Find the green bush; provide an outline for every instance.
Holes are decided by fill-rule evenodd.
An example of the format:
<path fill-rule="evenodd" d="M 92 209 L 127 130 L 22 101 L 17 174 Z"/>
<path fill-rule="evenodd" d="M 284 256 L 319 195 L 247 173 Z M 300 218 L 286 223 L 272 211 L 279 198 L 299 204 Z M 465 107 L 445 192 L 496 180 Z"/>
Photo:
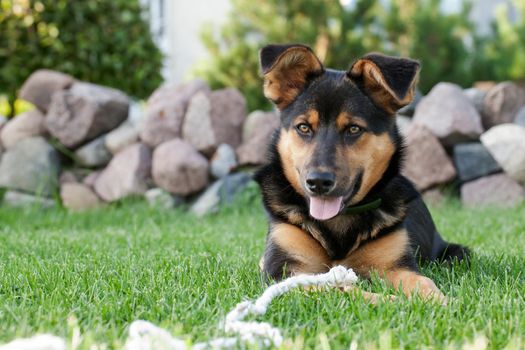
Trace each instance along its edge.
<path fill-rule="evenodd" d="M 516 22 L 509 21 L 508 16 L 508 9 L 509 3 L 501 4 L 497 6 L 495 19 L 492 25 L 492 31 L 488 36 L 476 38 L 475 45 L 476 55 L 473 56 L 474 61 L 473 66 L 474 74 L 478 80 L 521 80 L 525 79 L 525 2 L 521 0 L 513 0 L 512 3 L 517 12 L 518 18 Z"/>
<path fill-rule="evenodd" d="M 8 95 L 11 101 L 25 79 L 36 69 L 47 68 L 58 70 L 72 75 L 80 79 L 121 89 L 131 95 L 139 97 L 146 97 L 162 82 L 160 71 L 162 63 L 162 55 L 152 40 L 147 22 L 144 18 L 138 0 L 84 0 L 80 1 L 58 0 L 1 0 L 0 8 L 0 92 Z"/>
<path fill-rule="evenodd" d="M 422 64 L 422 69 L 420 75 L 419 88 L 426 93 L 436 84 L 441 81 L 453 82 L 463 86 L 470 86 L 473 81 L 471 65 L 471 54 L 465 43 L 466 39 L 471 37 L 474 29 L 468 18 L 470 7 L 468 2 L 463 1 L 463 7 L 459 14 L 443 14 L 440 10 L 442 0 L 399 0 L 392 2 L 384 18 L 384 29 L 387 36 L 386 47 L 391 49 L 386 51 L 392 54 L 417 58 Z"/>
<path fill-rule="evenodd" d="M 208 80 L 212 87 L 217 88 L 227 86 L 237 87 L 246 95 L 250 109 L 269 108 L 269 104 L 262 94 L 258 63 L 258 51 L 265 43 L 286 43 L 299 42 L 312 46 L 326 65 L 336 67 L 348 67 L 352 57 L 358 56 L 373 48 L 378 49 L 381 43 L 381 36 L 373 30 L 379 8 L 376 0 L 359 0 L 354 11 L 346 11 L 338 1 L 326 0 L 313 1 L 301 0 L 269 0 L 261 2 L 249 0 L 232 0 L 233 9 L 227 22 L 219 32 L 210 26 L 204 28 L 202 39 L 211 56 L 211 60 L 197 67 L 196 74 Z"/>
<path fill-rule="evenodd" d="M 468 17 L 471 0 L 461 0 L 462 10 L 457 14 L 448 14 L 441 11 L 442 0 L 399 0 L 387 2 L 376 0 L 357 0 L 349 2 L 354 6 L 344 8 L 340 1 L 324 0 L 315 1 L 303 0 L 269 0 L 261 3 L 250 0 L 233 0 L 230 18 L 220 31 L 208 25 L 203 31 L 202 39 L 211 56 L 210 60 L 197 67 L 195 73 L 209 81 L 213 87 L 236 86 L 247 95 L 250 109 L 270 108 L 262 94 L 261 79 L 258 75 L 258 50 L 267 43 L 303 43 L 313 47 L 326 66 L 343 69 L 362 54 L 371 51 L 380 51 L 389 54 L 413 57 L 421 61 L 422 67 L 419 87 L 425 94 L 439 81 L 453 82 L 465 87 L 470 86 L 474 80 L 494 80 L 515 79 L 525 76 L 525 3 L 521 0 L 514 0 L 515 6 L 520 9 L 521 22 L 510 24 L 501 8 L 491 36 L 481 38 L 477 35 Z"/>

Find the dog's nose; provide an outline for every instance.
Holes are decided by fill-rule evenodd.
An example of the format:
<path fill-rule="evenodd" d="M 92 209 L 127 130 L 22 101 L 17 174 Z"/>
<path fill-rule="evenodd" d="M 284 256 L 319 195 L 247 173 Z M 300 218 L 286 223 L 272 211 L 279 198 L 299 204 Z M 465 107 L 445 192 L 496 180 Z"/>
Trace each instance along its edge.
<path fill-rule="evenodd" d="M 306 184 L 308 189 L 313 193 L 321 195 L 329 193 L 335 186 L 335 174 L 328 172 L 319 172 L 315 171 L 307 174 Z"/>

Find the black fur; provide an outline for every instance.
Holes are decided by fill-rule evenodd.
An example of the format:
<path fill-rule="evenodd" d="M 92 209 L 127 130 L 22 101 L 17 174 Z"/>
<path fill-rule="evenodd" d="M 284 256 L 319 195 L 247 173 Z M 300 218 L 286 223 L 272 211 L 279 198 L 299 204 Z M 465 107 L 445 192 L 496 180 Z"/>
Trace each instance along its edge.
<path fill-rule="evenodd" d="M 261 48 L 260 55 L 260 63 L 261 69 L 263 74 L 269 71 L 272 67 L 276 61 L 279 56 L 287 50 L 291 48 L 302 48 L 306 49 L 311 52 L 310 48 L 304 45 L 294 44 L 290 44 L 286 45 L 268 45 L 262 49 Z"/>
<path fill-rule="evenodd" d="M 363 57 L 363 59 L 372 61 L 380 70 L 386 82 L 399 100 L 403 100 L 408 92 L 421 65 L 416 61 L 410 59 L 404 58 L 386 56 L 381 54 L 372 53 Z"/>

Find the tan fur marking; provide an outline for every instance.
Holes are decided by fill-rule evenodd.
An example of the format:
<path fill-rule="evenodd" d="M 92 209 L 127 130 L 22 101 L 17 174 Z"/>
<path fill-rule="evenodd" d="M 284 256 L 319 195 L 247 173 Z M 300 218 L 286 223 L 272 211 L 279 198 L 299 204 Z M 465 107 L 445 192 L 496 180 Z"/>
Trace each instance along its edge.
<path fill-rule="evenodd" d="M 380 70 L 374 62 L 366 59 L 361 59 L 354 64 L 351 71 L 351 76 L 362 76 L 366 90 L 377 104 L 384 107 L 387 112 L 394 114 L 396 110 L 410 103 L 413 97 L 417 78 L 414 79 L 407 93 L 403 99 L 399 99 L 396 94 L 385 81 L 383 76 Z"/>
<path fill-rule="evenodd" d="M 362 135 L 353 147 L 349 147 L 344 150 L 346 164 L 352 165 L 353 169 L 360 168 L 364 171 L 360 189 L 352 199 L 350 204 L 355 204 L 362 200 L 374 185 L 380 180 L 387 168 L 391 158 L 395 151 L 395 147 L 388 134 L 375 135 L 368 132 Z"/>
<path fill-rule="evenodd" d="M 348 127 L 349 125 L 353 124 L 366 128 L 367 126 L 366 122 L 362 118 L 356 117 L 351 115 L 346 112 L 342 112 L 344 113 L 339 114 L 336 119 L 336 127 L 338 131 L 342 131 Z"/>
<path fill-rule="evenodd" d="M 381 274 L 394 268 L 396 264 L 406 253 L 409 248 L 409 239 L 406 230 L 399 230 L 367 243 L 348 255 L 343 259 L 334 262 L 334 265 L 340 264 L 353 269 L 359 274 L 363 276 L 369 277 L 372 271 L 376 271 Z"/>
<path fill-rule="evenodd" d="M 285 107 L 295 99 L 303 87 L 309 74 L 322 71 L 322 66 L 319 60 L 312 52 L 305 48 L 299 47 L 293 47 L 282 53 L 270 69 L 264 75 L 264 82 L 263 87 L 264 95 L 275 103 L 280 110 Z"/>
<path fill-rule="evenodd" d="M 445 297 L 435 284 L 430 278 L 420 275 L 416 272 L 405 269 L 395 269 L 391 271 L 387 271 L 384 275 L 385 279 L 396 289 L 403 291 L 403 293 L 409 297 L 413 296 L 414 294 L 418 294 L 426 299 L 435 299 L 446 305 L 447 301 Z"/>
<path fill-rule="evenodd" d="M 294 129 L 289 130 L 281 129 L 280 138 L 277 146 L 279 155 L 280 155 L 284 173 L 286 177 L 296 191 L 303 196 L 305 195 L 301 182 L 299 171 L 304 170 L 307 162 L 312 156 L 314 149 L 313 145 L 306 144 L 297 134 Z"/>
<path fill-rule="evenodd" d="M 314 131 L 317 131 L 319 127 L 319 115 L 318 111 L 314 110 L 311 110 L 306 113 L 307 117 L 307 121 L 310 125 Z"/>
<path fill-rule="evenodd" d="M 328 271 L 330 264 L 330 259 L 321 245 L 312 237 L 309 234 L 297 227 L 289 224 L 277 224 L 272 229 L 270 233 L 270 239 L 291 257 L 299 262 L 299 266 L 291 266 L 291 274 L 304 273 L 320 273 Z"/>

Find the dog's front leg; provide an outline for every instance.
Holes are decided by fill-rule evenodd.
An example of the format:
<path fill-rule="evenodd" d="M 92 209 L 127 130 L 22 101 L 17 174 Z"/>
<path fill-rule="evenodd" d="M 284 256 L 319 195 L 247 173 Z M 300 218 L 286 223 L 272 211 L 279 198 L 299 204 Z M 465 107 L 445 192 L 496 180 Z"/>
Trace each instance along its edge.
<path fill-rule="evenodd" d="M 432 280 L 419 274 L 413 255 L 410 249 L 407 232 L 403 229 L 399 229 L 389 233 L 384 236 L 366 243 L 350 254 L 344 259 L 338 262 L 353 269 L 362 276 L 368 278 L 375 273 L 387 281 L 395 288 L 402 291 L 409 297 L 415 294 L 419 294 L 424 298 L 433 298 L 445 304 L 447 300 Z"/>
<path fill-rule="evenodd" d="M 280 280 L 285 277 L 292 275 L 303 274 L 314 274 L 327 272 L 331 266 L 330 260 L 324 248 L 309 234 L 298 227 L 290 224 L 282 223 L 272 223 L 268 234 L 266 247 L 264 255 L 260 263 L 263 273 L 276 280 Z"/>
<path fill-rule="evenodd" d="M 384 273 L 384 278 L 397 289 L 403 291 L 405 295 L 410 296 L 417 294 L 421 296 L 425 299 L 435 299 L 439 301 L 443 304 L 447 304 L 447 299 L 430 278 L 423 276 L 416 272 L 403 268 L 396 268 L 398 269 L 393 269 Z"/>

